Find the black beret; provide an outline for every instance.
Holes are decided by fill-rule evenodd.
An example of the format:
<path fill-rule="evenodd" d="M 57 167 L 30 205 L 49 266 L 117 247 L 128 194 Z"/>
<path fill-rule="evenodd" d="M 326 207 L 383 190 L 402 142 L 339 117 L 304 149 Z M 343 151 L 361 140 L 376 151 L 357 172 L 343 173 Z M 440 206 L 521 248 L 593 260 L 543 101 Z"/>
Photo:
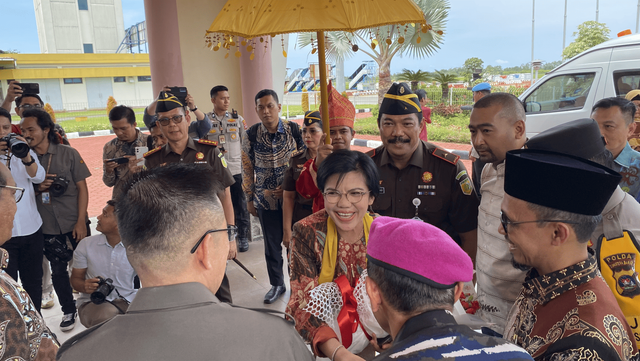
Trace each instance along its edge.
<path fill-rule="evenodd" d="M 605 206 L 621 180 L 621 175 L 608 168 L 582 158 L 554 152 L 539 150 L 524 149 L 507 152 L 505 164 L 505 178 L 504 189 L 506 194 L 524 201 L 554 209 L 572 213 L 593 216 L 600 215 Z"/>
<path fill-rule="evenodd" d="M 161 91 L 158 98 L 156 109 L 156 113 L 167 112 L 176 108 L 180 107 L 184 107 L 184 106 L 177 97 L 176 97 L 170 93 L 163 91 Z"/>
<path fill-rule="evenodd" d="M 587 159 L 589 159 L 601 153 L 605 150 L 605 142 L 600 132 L 599 127 L 596 121 L 592 119 L 585 118 L 561 124 L 542 132 L 528 140 L 526 144 L 527 149 L 545 150 L 562 153 Z"/>
<path fill-rule="evenodd" d="M 315 123 L 319 123 L 320 128 L 322 128 L 322 122 L 321 115 L 319 111 L 307 111 L 304 116 L 303 125 L 305 126 L 309 126 Z"/>
<path fill-rule="evenodd" d="M 409 86 L 405 83 L 393 83 L 389 90 L 384 96 L 384 98 L 379 108 L 379 114 L 400 115 L 416 113 L 422 113 L 422 109 L 417 95 L 412 92 Z"/>

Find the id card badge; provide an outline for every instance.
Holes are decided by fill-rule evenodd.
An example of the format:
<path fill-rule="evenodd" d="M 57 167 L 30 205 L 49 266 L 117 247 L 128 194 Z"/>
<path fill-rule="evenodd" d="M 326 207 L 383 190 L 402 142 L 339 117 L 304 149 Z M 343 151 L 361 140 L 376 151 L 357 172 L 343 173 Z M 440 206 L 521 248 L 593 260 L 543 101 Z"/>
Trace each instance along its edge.
<path fill-rule="evenodd" d="M 226 143 L 226 139 L 225 135 L 219 135 L 218 142 L 219 144 L 224 145 Z"/>
<path fill-rule="evenodd" d="M 49 192 L 44 192 L 41 194 L 42 198 L 42 203 L 45 204 L 49 204 L 51 203 L 50 194 Z"/>

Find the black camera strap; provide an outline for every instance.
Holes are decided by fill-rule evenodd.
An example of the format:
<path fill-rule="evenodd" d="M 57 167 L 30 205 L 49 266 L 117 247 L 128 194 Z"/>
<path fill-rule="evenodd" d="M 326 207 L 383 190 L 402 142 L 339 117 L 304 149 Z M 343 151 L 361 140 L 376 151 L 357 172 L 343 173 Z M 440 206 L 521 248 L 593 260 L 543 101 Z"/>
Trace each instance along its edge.
<path fill-rule="evenodd" d="M 121 295 L 115 286 L 114 286 L 113 290 L 115 291 L 119 299 L 121 299 L 126 302 L 127 305 L 131 304 L 130 303 L 128 300 Z M 118 309 L 121 314 L 125 314 L 126 312 L 123 310 L 117 305 L 112 301 L 106 301 L 108 302 Z"/>

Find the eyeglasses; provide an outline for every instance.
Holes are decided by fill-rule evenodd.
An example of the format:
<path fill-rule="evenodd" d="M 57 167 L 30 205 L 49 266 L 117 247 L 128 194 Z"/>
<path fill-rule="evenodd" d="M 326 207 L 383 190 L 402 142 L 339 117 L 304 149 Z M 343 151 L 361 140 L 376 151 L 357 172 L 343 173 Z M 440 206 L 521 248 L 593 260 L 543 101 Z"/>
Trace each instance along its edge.
<path fill-rule="evenodd" d="M 501 210 L 500 215 L 500 220 L 506 236 L 507 235 L 508 235 L 507 225 L 515 225 L 527 223 L 534 223 L 541 222 L 539 223 L 554 222 L 560 222 L 570 224 L 577 224 L 576 222 L 572 222 L 564 220 L 547 220 L 541 219 L 543 220 L 524 221 L 514 222 L 509 219 Z"/>
<path fill-rule="evenodd" d="M 184 116 L 182 115 L 176 115 L 170 118 L 168 117 L 158 119 L 158 121 L 162 126 L 166 126 L 170 124 L 170 123 L 172 120 L 174 124 L 178 124 L 181 123 Z"/>
<path fill-rule="evenodd" d="M 25 189 L 20 187 L 16 187 L 7 185 L 0 185 L 0 188 L 6 188 L 10 189 L 15 190 L 15 195 L 14 193 L 16 203 L 18 203 L 21 199 L 24 193 Z"/>
<path fill-rule="evenodd" d="M 231 225 L 226 228 L 222 229 L 216 229 L 207 231 L 197 242 L 191 250 L 190 252 L 191 254 L 195 253 L 197 249 L 204 239 L 208 234 L 217 232 L 226 231 L 228 232 L 229 242 L 233 242 L 236 238 L 237 232 L 237 228 L 235 225 Z"/>
<path fill-rule="evenodd" d="M 35 105 L 29 104 L 23 104 L 25 105 L 20 105 L 19 108 L 27 110 L 34 109 L 41 109 L 44 107 L 40 104 L 33 104 Z"/>
<path fill-rule="evenodd" d="M 348 201 L 354 204 L 362 200 L 364 195 L 371 191 L 352 191 L 347 192 L 346 194 L 342 194 L 341 192 L 337 191 L 328 191 L 323 193 L 326 202 L 332 204 L 338 203 L 342 198 L 343 195 L 345 195 Z"/>

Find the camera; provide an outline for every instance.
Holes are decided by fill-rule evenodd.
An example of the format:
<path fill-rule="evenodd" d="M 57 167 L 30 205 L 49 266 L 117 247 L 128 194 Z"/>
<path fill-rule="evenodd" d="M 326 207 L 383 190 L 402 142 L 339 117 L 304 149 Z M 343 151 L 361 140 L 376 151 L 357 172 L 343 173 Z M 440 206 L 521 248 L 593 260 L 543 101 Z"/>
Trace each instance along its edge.
<path fill-rule="evenodd" d="M 187 106 L 186 102 L 186 98 L 188 94 L 187 89 L 186 87 L 170 87 L 170 93 L 176 97 L 182 104 L 183 106 Z"/>
<path fill-rule="evenodd" d="M 21 158 L 25 158 L 29 153 L 29 147 L 27 143 L 17 138 L 19 136 L 15 133 L 11 133 L 1 138 L 0 141 L 3 141 L 7 143 L 7 147 L 11 149 L 11 151 L 16 157 Z"/>
<path fill-rule="evenodd" d="M 38 94 L 40 93 L 39 88 L 39 84 L 37 83 L 17 83 L 17 84 L 23 91 L 23 95 L 30 94 Z"/>
<path fill-rule="evenodd" d="M 97 289 L 92 293 L 90 297 L 91 301 L 95 304 L 102 304 L 115 287 L 113 285 L 113 280 L 109 278 L 105 279 L 102 277 L 98 276 L 99 282 Z"/>
<path fill-rule="evenodd" d="M 49 189 L 51 196 L 55 197 L 59 197 L 63 195 L 66 191 L 68 187 L 69 183 L 69 179 L 68 181 L 65 177 L 59 176 L 53 177 L 53 181 Z"/>

